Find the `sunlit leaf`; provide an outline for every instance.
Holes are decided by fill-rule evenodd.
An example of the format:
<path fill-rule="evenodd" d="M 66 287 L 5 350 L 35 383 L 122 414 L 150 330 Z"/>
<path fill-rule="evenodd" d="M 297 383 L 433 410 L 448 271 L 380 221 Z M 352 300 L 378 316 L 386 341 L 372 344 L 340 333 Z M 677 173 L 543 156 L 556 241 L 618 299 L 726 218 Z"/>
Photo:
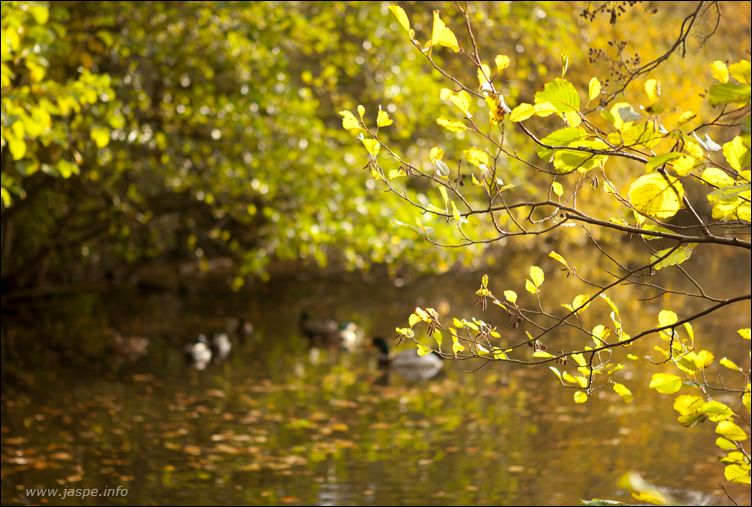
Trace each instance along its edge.
<path fill-rule="evenodd" d="M 728 69 L 731 76 L 739 82 L 745 84 L 749 85 L 751 80 L 751 68 L 749 60 L 740 60 L 740 61 L 730 65 Z"/>
<path fill-rule="evenodd" d="M 576 391 L 574 394 L 574 401 L 579 404 L 585 403 L 588 399 L 588 395 L 583 391 Z"/>
<path fill-rule="evenodd" d="M 507 55 L 503 55 L 499 54 L 501 55 L 496 55 L 495 60 L 496 68 L 499 73 L 508 67 L 509 67 L 510 63 L 510 59 Z"/>
<path fill-rule="evenodd" d="M 736 136 L 732 141 L 728 142 L 723 145 L 723 153 L 727 161 L 732 168 L 740 172 L 742 168 L 749 163 L 748 156 L 748 151 L 740 136 Z"/>
<path fill-rule="evenodd" d="M 600 95 L 601 91 L 601 83 L 596 77 L 592 77 L 589 82 L 589 101 L 593 100 Z"/>
<path fill-rule="evenodd" d="M 466 125 L 461 121 L 448 119 L 444 117 L 440 117 L 435 121 L 438 125 L 452 132 L 462 132 L 467 129 Z"/>
<path fill-rule="evenodd" d="M 750 484 L 750 475 L 749 464 L 745 467 L 741 465 L 737 464 L 730 464 L 725 467 L 724 472 L 724 476 L 728 481 L 743 484 Z"/>
<path fill-rule="evenodd" d="M 342 124 L 343 128 L 347 130 L 351 130 L 360 129 L 360 124 L 358 120 L 349 110 L 343 110 L 337 113 L 343 117 Z"/>
<path fill-rule="evenodd" d="M 379 109 L 377 119 L 377 126 L 380 127 L 385 127 L 393 124 L 393 120 L 390 119 L 388 113 L 380 108 Z"/>
<path fill-rule="evenodd" d="M 653 267 L 656 271 L 667 267 L 681 264 L 690 258 L 696 243 L 688 243 L 675 247 L 667 248 L 659 251 L 652 255 L 650 261 L 651 263 L 655 263 Z M 658 259 L 663 259 L 659 261 Z"/>
<path fill-rule="evenodd" d="M 711 75 L 717 80 L 722 83 L 727 83 L 729 80 L 729 72 L 727 67 L 725 63 L 721 61 L 717 60 L 711 63 Z"/>
<path fill-rule="evenodd" d="M 729 440 L 736 441 L 745 441 L 748 437 L 745 431 L 740 427 L 734 423 L 730 421 L 720 421 L 716 427 L 716 433 L 724 437 Z"/>
<path fill-rule="evenodd" d="M 660 82 L 655 79 L 649 79 L 645 82 L 644 87 L 645 91 L 648 96 L 649 103 L 654 103 L 659 99 L 660 95 Z"/>
<path fill-rule="evenodd" d="M 536 93 L 535 98 L 535 103 L 551 103 L 557 112 L 564 113 L 570 111 L 579 111 L 580 107 L 580 98 L 574 86 L 567 80 L 561 78 L 557 78 L 553 81 L 548 83 L 544 86 L 544 90 Z"/>
<path fill-rule="evenodd" d="M 455 52 L 459 52 L 459 46 L 455 34 L 445 24 L 441 19 L 438 11 L 433 11 L 433 25 L 431 41 L 433 47 L 440 46 L 448 47 Z"/>
<path fill-rule="evenodd" d="M 680 181 L 674 177 L 657 173 L 652 173 L 642 176 L 632 183 L 628 193 L 630 202 L 635 209 L 642 214 L 656 218 L 669 218 L 675 215 L 681 207 L 684 190 Z"/>
<path fill-rule="evenodd" d="M 513 109 L 510 115 L 510 120 L 513 122 L 518 122 L 523 121 L 531 117 L 535 112 L 535 108 L 531 104 L 525 103 L 521 103 Z"/>
<path fill-rule="evenodd" d="M 564 191 L 563 186 L 558 182 L 552 182 L 551 186 L 553 193 L 559 197 L 563 195 Z"/>
<path fill-rule="evenodd" d="M 662 394 L 672 394 L 678 391 L 682 385 L 682 378 L 675 375 L 660 373 L 654 373 L 648 386 Z"/>
<path fill-rule="evenodd" d="M 544 272 L 540 267 L 536 266 L 531 266 L 529 270 L 531 279 L 533 283 L 534 283 L 536 287 L 540 287 L 544 280 Z"/>
<path fill-rule="evenodd" d="M 632 392 L 627 387 L 620 383 L 615 382 L 612 386 L 615 393 L 622 397 L 626 403 L 631 403 L 634 398 Z"/>

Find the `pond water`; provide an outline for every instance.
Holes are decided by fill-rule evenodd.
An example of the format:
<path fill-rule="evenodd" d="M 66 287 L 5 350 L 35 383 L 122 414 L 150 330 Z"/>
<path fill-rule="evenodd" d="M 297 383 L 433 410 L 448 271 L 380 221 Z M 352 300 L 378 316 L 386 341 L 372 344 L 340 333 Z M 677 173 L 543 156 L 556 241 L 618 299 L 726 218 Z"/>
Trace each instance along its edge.
<path fill-rule="evenodd" d="M 651 372 L 634 370 L 624 379 L 637 400 L 627 405 L 610 390 L 600 390 L 584 405 L 577 405 L 547 369 L 494 364 L 473 372 L 477 365 L 449 361 L 440 377 L 415 382 L 378 369 L 369 349 L 350 354 L 323 350 L 318 357 L 310 353 L 298 327 L 300 311 L 354 321 L 368 333 L 391 337 L 416 305 L 437 307 L 454 315 L 475 315 L 500 325 L 503 336 L 517 332 L 502 315 L 472 306 L 481 274 L 406 279 L 400 288 L 381 275 L 305 276 L 281 278 L 236 293 L 207 288 L 181 293 L 122 290 L 3 302 L 2 504 L 135 504 L 498 505 L 571 504 L 594 497 L 632 500 L 617 484 L 620 475 L 634 470 L 684 504 L 730 504 L 719 484 L 724 482 L 711 424 L 686 429 L 677 424 L 671 398 L 646 389 Z M 254 323 L 254 333 L 242 341 L 233 335 L 234 348 L 227 360 L 197 371 L 183 362 L 182 346 L 199 334 L 221 331 L 228 318 L 243 316 Z M 695 326 L 699 342 L 729 338 L 723 353 L 745 364 L 747 344 L 733 338 L 736 329 L 749 323 L 749 304 L 735 306 Z M 699 255 L 692 262 L 702 263 L 708 290 L 749 291 L 749 258 L 704 259 Z M 150 338 L 148 355 L 132 361 L 116 357 L 105 348 L 111 331 Z M 639 311 L 635 291 L 612 294 L 632 320 L 627 329 L 655 324 L 658 303 Z M 546 267 L 546 288 L 556 296 L 576 292 L 572 283 L 540 255 L 539 264 Z M 63 488 L 112 488 L 119 495 L 95 498 L 61 497 Z M 515 288 L 522 295 L 524 278 L 491 273 L 491 289 Z M 737 501 L 750 503 L 748 488 L 726 486 Z M 58 496 L 33 494 L 28 488 L 60 488 Z M 538 255 L 521 255 L 507 260 L 526 265 Z"/>

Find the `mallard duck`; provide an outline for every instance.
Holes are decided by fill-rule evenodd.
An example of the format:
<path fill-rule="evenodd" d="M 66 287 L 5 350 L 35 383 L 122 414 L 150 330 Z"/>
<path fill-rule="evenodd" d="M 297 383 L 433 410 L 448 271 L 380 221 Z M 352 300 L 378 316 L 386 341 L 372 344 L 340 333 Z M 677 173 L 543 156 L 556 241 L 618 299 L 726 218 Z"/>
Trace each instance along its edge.
<path fill-rule="evenodd" d="M 338 347 L 351 352 L 361 344 L 363 334 L 355 323 L 348 321 L 340 323 L 332 319 L 314 319 L 309 316 L 307 312 L 303 312 L 300 317 L 299 324 L 302 334 L 309 339 L 311 345 L 315 347 Z"/>
<path fill-rule="evenodd" d="M 124 357 L 130 361 L 134 361 L 139 358 L 147 354 L 149 339 L 141 336 L 129 336 L 125 337 L 117 332 L 113 332 L 112 350 L 118 355 Z"/>
<path fill-rule="evenodd" d="M 419 356 L 416 349 L 407 350 L 391 356 L 388 343 L 383 337 L 373 337 L 372 344 L 379 352 L 378 364 L 380 368 L 397 372 L 400 375 L 411 380 L 426 380 L 434 377 L 443 369 L 443 360 L 437 353 L 431 353 L 424 356 Z"/>
<path fill-rule="evenodd" d="M 230 352 L 232 348 L 232 344 L 227 334 L 225 333 L 220 333 L 214 335 L 212 339 L 211 350 L 212 356 L 220 360 L 226 359 Z"/>
<path fill-rule="evenodd" d="M 198 337 L 196 342 L 186 344 L 183 350 L 186 358 L 197 370 L 204 370 L 212 358 L 212 351 L 210 347 L 206 336 L 201 333 Z"/>

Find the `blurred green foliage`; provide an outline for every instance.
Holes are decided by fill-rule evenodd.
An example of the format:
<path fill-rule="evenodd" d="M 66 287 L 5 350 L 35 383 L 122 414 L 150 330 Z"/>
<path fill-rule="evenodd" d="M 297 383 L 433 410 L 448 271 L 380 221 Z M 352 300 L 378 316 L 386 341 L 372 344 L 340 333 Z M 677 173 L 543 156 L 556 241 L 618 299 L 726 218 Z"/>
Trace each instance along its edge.
<path fill-rule="evenodd" d="M 4 288 L 30 287 L 45 279 L 66 282 L 120 272 L 153 259 L 189 260 L 208 270 L 211 259 L 229 257 L 237 261 L 236 288 L 250 275 L 268 276 L 271 269 L 333 263 L 348 269 L 366 269 L 374 263 L 386 263 L 392 272 L 406 265 L 418 270 L 446 271 L 457 261 L 469 266 L 487 261 L 480 245 L 464 249 L 439 249 L 417 239 L 415 210 L 398 196 L 384 192 L 370 178 L 362 148 L 352 143 L 336 112 L 362 103 L 372 123 L 380 105 L 395 121 L 385 137 L 413 160 L 422 160 L 430 167 L 428 152 L 438 135 L 445 136 L 444 150 L 460 152 L 463 136 L 447 136 L 431 119 L 445 106 L 439 97 L 443 77 L 416 54 L 384 2 L 188 2 L 2 2 L 2 276 Z M 499 52 L 515 56 L 505 92 L 513 104 L 529 99 L 538 84 L 560 72 L 560 50 L 566 49 L 572 61 L 584 62 L 587 44 L 604 44 L 607 30 L 578 17 L 585 4 L 512 2 L 498 3 L 477 3 L 472 13 L 479 39 Z M 427 4 L 403 4 L 417 30 L 426 30 L 440 1 Z M 450 239 L 455 229 L 437 219 L 419 217 L 420 227 L 432 228 L 434 240 Z M 510 184 L 534 186 L 522 167 L 510 167 Z M 422 203 L 442 204 L 435 189 L 416 187 Z M 460 60 L 446 62 L 447 69 L 460 76 L 466 67 Z M 455 27 L 462 19 L 448 10 L 445 21 Z M 634 23 L 648 15 L 639 11 Z"/>

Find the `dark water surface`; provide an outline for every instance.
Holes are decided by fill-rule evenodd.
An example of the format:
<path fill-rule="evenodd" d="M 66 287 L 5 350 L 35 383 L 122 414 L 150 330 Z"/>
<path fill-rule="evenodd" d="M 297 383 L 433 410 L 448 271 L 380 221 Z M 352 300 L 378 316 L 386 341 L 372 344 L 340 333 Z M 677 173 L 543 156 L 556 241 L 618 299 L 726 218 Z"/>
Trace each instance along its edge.
<path fill-rule="evenodd" d="M 621 379 L 635 394 L 635 403 L 626 404 L 610 390 L 598 390 L 584 406 L 572 402 L 572 390 L 562 389 L 548 369 L 494 364 L 469 374 L 478 364 L 451 362 L 441 377 L 418 383 L 378 370 L 370 350 L 348 355 L 325 350 L 314 362 L 297 327 L 300 311 L 355 321 L 370 335 L 392 336 L 416 305 L 433 306 L 452 315 L 478 316 L 499 325 L 503 338 L 522 333 L 491 307 L 482 314 L 472 303 L 481 275 L 460 275 L 407 280 L 401 288 L 383 277 L 347 275 L 331 278 L 311 276 L 276 280 L 236 293 L 205 288 L 191 292 L 142 293 L 124 290 L 3 303 L 2 504 L 140 504 L 495 505 L 568 504 L 595 497 L 632 500 L 616 483 L 623 473 L 633 470 L 686 504 L 730 504 L 718 485 L 724 481 L 712 425 L 704 424 L 688 430 L 677 424 L 672 398 L 647 389 L 650 374 L 670 367 L 631 368 Z M 233 336 L 235 347 L 228 360 L 198 372 L 184 364 L 181 347 L 198 334 L 221 331 L 227 318 L 241 316 L 253 322 L 256 331 L 242 343 Z M 730 344 L 717 352 L 746 365 L 748 345 L 735 338 L 737 328 L 749 326 L 749 305 L 743 303 L 694 326 L 698 342 L 716 351 L 719 339 Z M 527 264 L 536 261 L 547 270 L 544 288 L 554 302 L 579 292 L 550 262 L 533 255 L 508 260 L 523 265 L 518 276 L 491 274 L 491 290 L 515 289 L 522 297 Z M 750 290 L 748 258 L 722 258 L 702 265 L 708 289 L 722 296 Z M 662 306 L 682 314 L 691 308 L 671 308 L 671 297 L 640 306 L 629 289 L 611 294 L 622 308 L 627 331 L 653 325 Z M 105 349 L 109 330 L 150 338 L 149 354 L 133 362 L 116 357 Z M 84 499 L 29 493 L 32 488 L 72 488 L 117 488 L 128 495 Z M 728 487 L 738 501 L 750 503 L 747 487 Z M 548 348 L 559 349 L 553 336 Z"/>

